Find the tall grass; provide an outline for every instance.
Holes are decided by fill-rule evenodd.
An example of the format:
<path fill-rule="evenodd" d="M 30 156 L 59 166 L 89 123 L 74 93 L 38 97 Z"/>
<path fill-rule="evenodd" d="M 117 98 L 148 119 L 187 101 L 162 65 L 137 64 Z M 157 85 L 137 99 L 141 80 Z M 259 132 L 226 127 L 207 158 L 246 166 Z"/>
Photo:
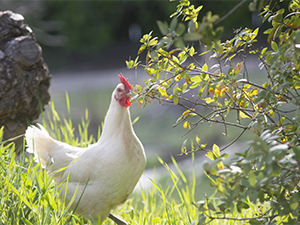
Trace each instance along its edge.
<path fill-rule="evenodd" d="M 52 181 L 52 177 L 47 175 L 46 171 L 41 168 L 40 165 L 33 162 L 33 157 L 26 157 L 24 153 L 18 160 L 16 160 L 14 143 L 2 142 L 3 128 L 0 131 L 0 194 L 0 224 L 32 224 L 36 225 L 57 224 L 97 224 L 97 221 L 85 221 L 81 215 L 74 214 L 69 208 L 70 205 L 66 205 L 59 199 L 60 187 Z M 171 225 L 184 224 L 204 224 L 198 221 L 199 213 L 196 204 L 195 193 L 197 189 L 195 171 L 194 169 L 189 179 L 183 172 L 173 157 L 172 161 L 177 171 L 173 171 L 163 160 L 159 158 L 160 163 L 169 171 L 169 180 L 168 185 L 162 186 L 154 179 L 149 178 L 152 182 L 152 188 L 136 192 L 121 206 L 113 211 L 114 214 L 120 216 L 130 224 L 167 224 Z M 56 111 L 53 103 L 50 104 L 50 110 L 42 118 L 43 125 L 48 131 L 52 137 L 66 142 L 72 145 L 83 147 L 94 142 L 100 137 L 101 131 L 101 126 L 99 126 L 97 139 L 88 135 L 88 130 L 89 122 L 87 109 L 80 125 L 75 129 L 71 119 L 70 104 L 67 94 L 66 99 L 68 114 L 68 118 L 61 118 Z M 244 224 L 238 221 L 214 221 L 209 224 Z M 253 214 L 251 210 L 240 213 L 233 214 L 232 217 L 241 216 L 241 215 L 249 217 Z M 114 224 L 109 219 L 103 224 Z M 194 165 L 194 155 L 192 154 L 192 162 Z M 73 135 L 76 129 L 78 136 Z"/>

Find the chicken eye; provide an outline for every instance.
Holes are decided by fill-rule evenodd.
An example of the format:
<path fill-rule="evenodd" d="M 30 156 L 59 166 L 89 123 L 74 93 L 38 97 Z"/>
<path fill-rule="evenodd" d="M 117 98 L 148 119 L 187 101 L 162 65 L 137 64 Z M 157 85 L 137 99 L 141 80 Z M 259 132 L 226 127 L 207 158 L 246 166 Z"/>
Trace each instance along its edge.
<path fill-rule="evenodd" d="M 120 88 L 117 89 L 118 92 L 122 92 L 122 89 Z"/>

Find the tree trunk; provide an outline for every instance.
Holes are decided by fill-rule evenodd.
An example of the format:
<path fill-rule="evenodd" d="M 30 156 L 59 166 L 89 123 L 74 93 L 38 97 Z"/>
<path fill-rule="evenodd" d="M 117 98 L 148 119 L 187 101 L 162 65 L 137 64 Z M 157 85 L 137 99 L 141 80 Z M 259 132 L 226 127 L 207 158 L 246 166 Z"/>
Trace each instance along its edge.
<path fill-rule="evenodd" d="M 37 119 L 45 105 L 49 102 L 50 98 L 48 91 L 50 85 L 51 75 L 47 66 L 42 57 L 42 49 L 37 43 L 34 35 L 30 27 L 24 23 L 24 19 L 22 15 L 14 13 L 10 11 L 0 12 L 0 126 L 4 126 L 4 134 L 3 139 L 7 140 L 24 134 L 28 124 Z M 23 137 L 13 140 L 20 152 L 23 142 Z"/>

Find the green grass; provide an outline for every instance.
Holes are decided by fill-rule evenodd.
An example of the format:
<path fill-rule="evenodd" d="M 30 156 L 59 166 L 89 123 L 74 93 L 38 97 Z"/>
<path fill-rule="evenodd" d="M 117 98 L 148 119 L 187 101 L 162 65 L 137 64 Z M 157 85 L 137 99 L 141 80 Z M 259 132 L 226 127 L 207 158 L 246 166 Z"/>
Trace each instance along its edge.
<path fill-rule="evenodd" d="M 0 141 L 0 174 L 1 178 L 0 185 L 1 189 L 0 196 L 1 201 L 0 208 L 0 224 L 42 224 L 97 224 L 97 222 L 85 221 L 81 215 L 76 215 L 69 209 L 69 205 L 64 205 L 59 198 L 60 187 L 52 181 L 51 177 L 47 176 L 46 172 L 39 165 L 34 165 L 32 157 L 21 156 L 19 161 L 15 161 L 14 144 Z M 172 225 L 183 224 L 198 224 L 199 211 L 195 204 L 205 196 L 201 188 L 207 188 L 209 184 L 203 179 L 198 180 L 194 169 L 189 173 L 183 172 L 173 157 L 172 160 L 175 169 L 171 170 L 168 164 L 159 158 L 160 165 L 161 163 L 170 174 L 162 180 L 152 179 L 152 188 L 133 193 L 131 197 L 121 206 L 113 211 L 114 214 L 119 216 L 126 220 L 129 224 L 168 224 Z M 43 124 L 53 137 L 76 146 L 85 146 L 96 141 L 100 133 L 100 126 L 98 127 L 99 133 L 91 137 L 88 133 L 89 121 L 87 109 L 83 115 L 82 120 L 77 126 L 71 119 L 71 110 L 68 95 L 66 99 L 67 105 L 67 110 L 66 117 L 61 117 L 56 111 L 53 103 L 51 103 L 51 108 L 42 119 Z M 251 217 L 253 214 L 253 209 L 244 210 L 240 213 L 234 212 L 230 217 Z M 244 222 L 236 221 L 220 221 L 214 220 L 211 224 L 244 224 Z M 79 136 L 73 135 L 76 126 Z M 103 224 L 114 224 L 109 219 Z M 195 162 L 193 153 L 191 168 Z M 208 198 L 213 197 L 212 193 L 207 193 Z M 0 131 L 0 138 L 3 134 L 3 128 Z"/>

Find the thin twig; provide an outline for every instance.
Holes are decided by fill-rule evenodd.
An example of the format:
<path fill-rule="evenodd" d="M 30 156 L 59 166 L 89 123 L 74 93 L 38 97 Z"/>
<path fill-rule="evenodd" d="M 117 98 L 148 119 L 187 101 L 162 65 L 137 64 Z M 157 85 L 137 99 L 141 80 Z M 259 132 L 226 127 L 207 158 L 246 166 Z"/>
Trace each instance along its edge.
<path fill-rule="evenodd" d="M 211 219 L 218 220 L 227 220 L 242 221 L 247 221 L 252 220 L 263 219 L 261 218 L 266 219 L 273 219 L 273 218 L 278 216 L 278 214 L 274 214 L 276 215 L 266 216 L 251 217 L 245 218 L 236 218 L 224 217 L 226 216 L 222 217 L 217 217 L 207 216 Z"/>
<path fill-rule="evenodd" d="M 241 133 L 232 141 L 225 146 L 221 149 L 220 148 L 220 152 L 226 149 L 236 142 L 244 133 L 248 128 L 244 128 L 246 129 L 243 129 Z"/>
<path fill-rule="evenodd" d="M 236 10 L 246 2 L 248 0 L 243 0 L 240 2 L 234 7 L 225 15 L 214 23 L 214 25 L 216 25 L 227 18 L 228 17 Z"/>

